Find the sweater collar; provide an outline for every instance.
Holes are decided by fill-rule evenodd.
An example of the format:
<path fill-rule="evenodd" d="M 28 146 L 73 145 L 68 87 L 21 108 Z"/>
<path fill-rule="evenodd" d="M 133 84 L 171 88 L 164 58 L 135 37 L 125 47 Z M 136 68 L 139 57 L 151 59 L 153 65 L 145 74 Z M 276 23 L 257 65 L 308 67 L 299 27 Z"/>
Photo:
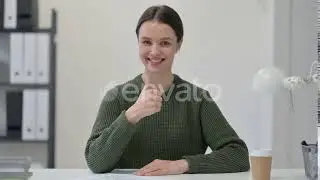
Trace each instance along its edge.
<path fill-rule="evenodd" d="M 171 88 L 172 88 L 176 89 L 177 85 L 183 82 L 182 81 L 182 80 L 179 75 L 175 74 L 173 74 L 173 82 L 171 86 L 164 92 L 166 92 Z M 134 80 L 137 84 L 139 88 L 140 86 L 140 89 L 141 91 L 144 86 L 144 82 L 142 78 L 142 74 L 143 73 L 139 74 L 134 78 Z"/>

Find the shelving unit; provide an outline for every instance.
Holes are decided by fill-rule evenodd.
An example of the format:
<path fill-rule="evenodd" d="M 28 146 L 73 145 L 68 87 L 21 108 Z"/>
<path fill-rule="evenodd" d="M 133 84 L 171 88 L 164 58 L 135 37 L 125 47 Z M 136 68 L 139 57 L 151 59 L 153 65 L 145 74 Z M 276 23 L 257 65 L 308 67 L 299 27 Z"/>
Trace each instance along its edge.
<path fill-rule="evenodd" d="M 55 147 L 55 127 L 56 81 L 56 44 L 55 40 L 57 29 L 57 13 L 55 9 L 51 9 L 51 28 L 21 29 L 0 29 L 0 37 L 10 37 L 11 34 L 16 33 L 24 34 L 29 33 L 35 34 L 40 33 L 45 33 L 49 38 L 49 69 L 48 67 L 49 77 L 48 83 L 13 83 L 10 79 L 10 67 L 12 64 L 11 57 L 9 57 L 9 63 L 7 67 L 0 61 L 0 77 L 4 73 L 8 73 L 8 77 L 0 78 L 0 91 L 5 92 L 6 96 L 10 92 L 17 92 L 16 101 L 12 101 L 11 103 L 17 103 L 12 105 L 23 110 L 22 106 L 24 98 L 22 97 L 25 90 L 47 90 L 49 103 L 48 104 L 48 136 L 45 140 L 37 139 L 26 139 L 22 138 L 22 117 L 23 113 L 16 115 L 18 112 L 11 110 L 21 121 L 20 128 L 14 129 L 8 129 L 8 130 L 5 136 L 0 136 L 0 156 L 29 156 L 36 161 L 40 159 L 42 160 L 41 164 L 43 168 L 54 168 L 55 166 L 54 159 L 55 155 L 54 151 Z M 10 47 L 6 42 L 0 40 L 0 59 L 1 57 L 1 51 L 7 53 L 4 49 L 8 50 L 8 48 L 3 48 L 3 46 Z M 32 156 L 39 156 L 40 158 L 35 158 Z M 40 133 L 45 130 L 39 129 Z M 8 101 L 6 101 L 6 105 L 8 106 Z M 7 68 L 6 72 L 2 69 L 6 69 Z M 7 121 L 9 120 L 7 116 Z"/>

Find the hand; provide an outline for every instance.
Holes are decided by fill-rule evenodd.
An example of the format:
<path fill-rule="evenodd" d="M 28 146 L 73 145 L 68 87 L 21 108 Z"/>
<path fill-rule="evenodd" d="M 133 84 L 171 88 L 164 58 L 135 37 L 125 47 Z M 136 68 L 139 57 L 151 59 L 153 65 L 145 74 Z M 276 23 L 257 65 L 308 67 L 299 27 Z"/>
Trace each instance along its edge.
<path fill-rule="evenodd" d="M 129 122 L 135 124 L 140 121 L 143 117 L 149 116 L 161 110 L 162 102 L 161 91 L 154 86 L 147 84 L 143 87 L 143 88 L 137 100 L 134 105 L 131 106 L 126 112 L 126 116 Z"/>
<path fill-rule="evenodd" d="M 182 174 L 188 171 L 189 170 L 189 166 L 187 161 L 185 160 L 170 161 L 168 160 L 159 160 L 157 159 L 152 162 L 148 164 L 142 168 L 138 170 L 135 174 L 139 176 L 152 176 L 171 175 Z"/>

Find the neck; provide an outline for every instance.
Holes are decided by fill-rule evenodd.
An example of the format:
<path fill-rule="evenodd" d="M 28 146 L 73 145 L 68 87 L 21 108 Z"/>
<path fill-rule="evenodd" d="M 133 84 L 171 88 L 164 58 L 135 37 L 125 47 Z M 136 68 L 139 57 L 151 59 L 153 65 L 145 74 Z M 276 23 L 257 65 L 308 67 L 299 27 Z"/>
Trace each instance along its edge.
<path fill-rule="evenodd" d="M 172 84 L 173 80 L 173 76 L 172 72 L 162 73 L 154 73 L 145 71 L 142 75 L 142 78 L 145 84 L 149 84 L 156 85 L 156 87 L 159 87 L 163 89 L 164 90 L 168 89 Z"/>

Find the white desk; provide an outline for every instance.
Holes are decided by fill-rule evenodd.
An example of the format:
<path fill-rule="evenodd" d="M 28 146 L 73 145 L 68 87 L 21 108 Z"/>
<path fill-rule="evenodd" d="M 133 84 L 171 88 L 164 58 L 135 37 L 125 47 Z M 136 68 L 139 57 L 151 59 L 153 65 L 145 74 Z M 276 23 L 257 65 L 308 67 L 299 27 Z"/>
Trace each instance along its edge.
<path fill-rule="evenodd" d="M 116 172 L 107 174 L 92 174 L 89 170 L 83 169 L 46 169 L 42 170 L 30 170 L 34 173 L 30 180 L 101 180 L 107 180 L 111 179 L 115 180 L 119 179 L 126 180 L 161 180 L 195 180 L 193 179 L 200 180 L 250 180 L 250 173 L 248 172 L 228 174 L 189 174 L 170 176 L 154 176 L 150 177 L 144 176 L 136 176 L 129 173 Z M 304 174 L 304 169 L 277 169 L 272 171 L 272 179 L 277 180 L 307 180 Z"/>

